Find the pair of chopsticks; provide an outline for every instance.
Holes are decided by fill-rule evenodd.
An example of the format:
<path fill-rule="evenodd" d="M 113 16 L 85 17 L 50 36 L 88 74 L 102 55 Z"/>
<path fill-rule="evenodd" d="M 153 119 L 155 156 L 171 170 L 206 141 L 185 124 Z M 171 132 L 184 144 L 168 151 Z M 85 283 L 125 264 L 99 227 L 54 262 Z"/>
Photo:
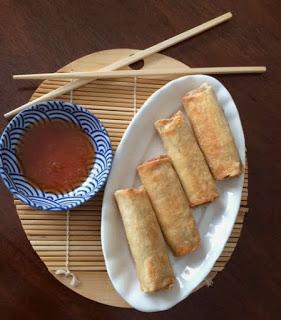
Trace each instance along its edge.
<path fill-rule="evenodd" d="M 267 69 L 264 67 L 226 67 L 222 68 L 218 67 L 214 68 L 191 68 L 160 70 L 127 70 L 113 71 L 115 70 L 127 66 L 148 56 L 163 50 L 182 41 L 192 37 L 231 19 L 232 14 L 229 12 L 182 33 L 134 54 L 125 58 L 119 60 L 109 65 L 98 70 L 98 72 L 84 72 L 62 73 L 34 75 L 18 75 L 13 77 L 16 79 L 37 79 L 61 79 L 72 78 L 77 79 L 44 95 L 13 110 L 3 115 L 5 118 L 12 116 L 26 108 L 32 104 L 51 99 L 87 84 L 97 78 L 105 77 L 138 76 L 171 75 L 205 73 L 212 74 L 225 73 L 252 73 L 263 72 Z"/>

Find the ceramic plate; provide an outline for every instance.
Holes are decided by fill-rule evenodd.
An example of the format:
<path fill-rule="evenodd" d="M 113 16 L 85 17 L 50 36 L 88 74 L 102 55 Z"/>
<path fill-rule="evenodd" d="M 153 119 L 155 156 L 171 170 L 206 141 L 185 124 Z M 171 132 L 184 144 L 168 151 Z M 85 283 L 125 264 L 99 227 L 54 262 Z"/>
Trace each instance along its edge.
<path fill-rule="evenodd" d="M 102 239 L 102 246 L 108 273 L 114 287 L 127 303 L 136 309 L 147 312 L 165 310 L 170 308 L 187 297 L 201 283 L 211 270 L 214 264 L 220 255 L 230 234 L 239 209 L 244 175 L 230 180 L 217 183 L 220 194 L 219 198 L 211 204 L 201 206 L 192 210 L 200 232 L 202 242 L 200 248 L 195 252 L 184 257 L 176 258 L 168 251 L 176 278 L 175 286 L 170 290 L 162 291 L 152 294 L 146 294 L 141 291 L 137 278 L 134 264 L 129 249 L 121 219 L 113 195 L 114 191 L 121 188 L 136 187 L 140 185 L 136 170 L 137 165 L 160 154 L 165 154 L 164 149 L 153 125 L 156 120 L 168 117 L 183 107 L 181 101 L 186 92 L 199 86 L 204 82 L 209 83 L 214 90 L 229 123 L 243 164 L 245 163 L 245 146 L 243 132 L 238 112 L 232 97 L 224 86 L 217 80 L 212 77 L 201 75 L 183 77 L 168 83 L 149 98 L 128 127 L 116 152 L 111 173 L 108 180 L 103 200 L 101 233 Z"/>

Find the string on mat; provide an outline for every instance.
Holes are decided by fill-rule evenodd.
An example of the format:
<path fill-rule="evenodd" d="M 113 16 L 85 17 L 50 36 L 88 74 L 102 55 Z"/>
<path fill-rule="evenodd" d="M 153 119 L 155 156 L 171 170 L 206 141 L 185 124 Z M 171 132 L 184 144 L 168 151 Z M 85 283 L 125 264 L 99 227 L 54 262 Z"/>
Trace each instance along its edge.
<path fill-rule="evenodd" d="M 66 244 L 65 264 L 65 268 L 61 268 L 56 270 L 55 273 L 57 275 L 64 275 L 66 278 L 71 277 L 70 285 L 74 287 L 76 287 L 80 282 L 77 277 L 74 273 L 70 271 L 69 266 L 69 244 L 70 232 L 69 223 L 70 217 L 70 213 L 68 210 L 66 213 Z"/>
<path fill-rule="evenodd" d="M 208 287 L 212 286 L 213 284 L 213 280 L 212 279 L 207 277 L 204 281 L 204 284 Z"/>
<path fill-rule="evenodd" d="M 72 104 L 73 100 L 73 90 L 71 90 L 70 93 L 70 101 Z M 72 79 L 71 82 L 73 81 Z"/>
<path fill-rule="evenodd" d="M 134 83 L 133 98 L 133 102 L 134 112 L 134 116 L 136 115 L 137 111 L 137 77 L 134 77 Z"/>
<path fill-rule="evenodd" d="M 78 286 L 80 282 L 76 275 L 72 272 L 70 271 L 69 266 L 69 254 L 70 242 L 69 244 L 70 236 L 70 214 L 69 209 L 66 213 L 66 243 L 65 248 L 66 246 L 65 255 L 65 268 L 61 268 L 56 270 L 55 273 L 57 275 L 63 275 L 67 278 L 71 277 L 70 284 L 70 285 L 74 287 Z M 73 90 L 71 90 L 70 93 L 70 101 L 72 104 L 73 100 Z M 71 83 L 73 81 L 72 79 Z"/>

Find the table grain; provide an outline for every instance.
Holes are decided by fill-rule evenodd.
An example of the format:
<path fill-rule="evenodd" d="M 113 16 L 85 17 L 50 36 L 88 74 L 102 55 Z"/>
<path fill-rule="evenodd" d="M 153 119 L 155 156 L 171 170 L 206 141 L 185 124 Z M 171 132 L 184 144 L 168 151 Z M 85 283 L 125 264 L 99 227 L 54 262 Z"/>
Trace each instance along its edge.
<path fill-rule="evenodd" d="M 262 75 L 233 75 L 216 77 L 228 88 L 238 107 L 245 133 L 249 166 L 249 213 L 246 217 L 242 234 L 237 247 L 225 270 L 216 277 L 212 287 L 201 289 L 167 312 L 146 314 L 136 311 L 106 306 L 86 299 L 69 290 L 51 276 L 44 265 L 33 251 L 22 229 L 13 204 L 12 198 L 1 182 L 0 190 L 0 319 L 7 319 L 141 319 L 263 319 L 280 319 L 281 280 L 280 276 L 281 256 L 280 167 L 280 130 L 281 48 L 280 44 L 281 20 L 280 0 L 262 0 L 166 1 L 134 1 L 128 0 L 110 1 L 24 0 L 4 1 L 0 5 L 0 109 L 2 114 L 26 102 L 38 84 L 34 81 L 13 81 L 10 75 L 22 73 L 51 72 L 84 55 L 100 50 L 116 48 L 130 48 L 143 49 L 228 11 L 233 12 L 233 18 L 228 22 L 162 52 L 193 67 L 251 65 L 267 65 L 269 71 Z M 7 122 L 0 116 L 0 126 L 1 132 Z"/>

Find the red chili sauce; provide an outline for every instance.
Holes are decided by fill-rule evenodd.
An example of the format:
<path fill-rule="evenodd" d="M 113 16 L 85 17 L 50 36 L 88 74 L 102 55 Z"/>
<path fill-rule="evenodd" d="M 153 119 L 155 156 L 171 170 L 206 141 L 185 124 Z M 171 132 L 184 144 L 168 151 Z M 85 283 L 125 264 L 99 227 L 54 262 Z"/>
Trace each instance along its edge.
<path fill-rule="evenodd" d="M 52 120 L 45 122 L 41 122 L 29 128 L 23 136 L 17 150 L 17 154 L 23 174 L 30 182 L 44 191 L 53 192 L 64 192 L 72 190 L 83 182 L 87 177 L 93 165 L 95 153 L 93 145 L 88 137 L 79 127 L 62 120 Z"/>

